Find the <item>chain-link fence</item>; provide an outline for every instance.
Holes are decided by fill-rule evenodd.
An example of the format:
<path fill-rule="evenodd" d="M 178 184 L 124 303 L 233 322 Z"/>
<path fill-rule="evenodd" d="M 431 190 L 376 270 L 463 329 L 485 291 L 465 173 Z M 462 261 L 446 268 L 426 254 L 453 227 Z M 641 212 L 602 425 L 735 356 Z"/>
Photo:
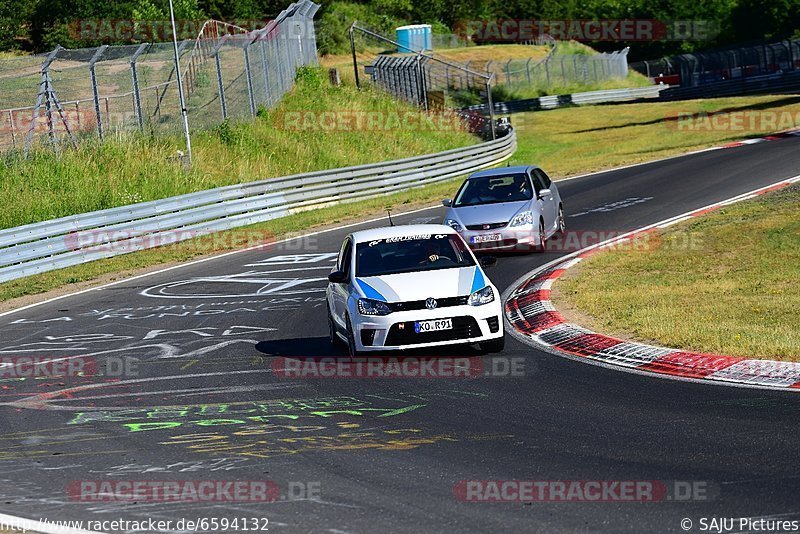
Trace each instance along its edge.
<path fill-rule="evenodd" d="M 628 76 L 627 49 L 611 53 L 561 55 L 557 41 L 545 35 L 528 44 L 551 47 L 544 57 L 521 58 L 502 60 L 470 60 L 463 63 L 445 59 L 433 51 L 422 51 L 416 54 L 400 54 L 395 52 L 394 41 L 354 24 L 353 40 L 355 49 L 368 50 L 382 46 L 390 49 L 369 59 L 367 54 L 361 54 L 356 68 L 371 76 L 374 83 L 399 97 L 421 105 L 426 104 L 429 99 L 425 92 L 474 91 L 485 91 L 488 79 L 493 87 L 500 85 L 537 87 L 546 92 L 549 88 L 575 84 L 590 84 Z"/>
<path fill-rule="evenodd" d="M 182 123 L 177 87 L 173 43 L 149 43 L 70 50 L 58 47 L 50 53 L 0 60 L 0 151 L 48 146 L 58 149 L 68 144 L 76 145 L 85 139 L 103 138 L 120 132 L 137 131 L 152 133 L 178 131 Z M 206 21 L 195 40 L 182 40 L 178 45 L 188 119 L 192 129 L 207 128 L 230 118 L 254 116 L 260 107 L 271 107 L 293 86 L 296 68 L 317 63 L 317 54 L 313 18 L 319 6 L 309 0 L 301 0 L 292 4 L 262 29 L 252 31 L 217 21 Z"/>
<path fill-rule="evenodd" d="M 501 72 L 497 78 L 499 83 L 515 86 L 533 85 L 546 88 L 556 84 L 563 85 L 574 83 L 589 84 L 617 78 L 624 78 L 628 76 L 628 69 L 627 58 L 628 48 L 610 53 L 558 55 L 556 46 L 545 58 L 535 62 L 531 59 L 523 60 L 512 59 L 499 63 L 498 67 Z"/>
<path fill-rule="evenodd" d="M 697 87 L 707 84 L 750 77 L 786 73 L 800 69 L 800 40 L 786 40 L 777 42 L 760 42 L 732 47 L 680 55 L 662 59 L 632 63 L 631 68 L 649 77 L 658 78 L 666 78 L 666 83 L 679 84 L 683 87 Z"/>

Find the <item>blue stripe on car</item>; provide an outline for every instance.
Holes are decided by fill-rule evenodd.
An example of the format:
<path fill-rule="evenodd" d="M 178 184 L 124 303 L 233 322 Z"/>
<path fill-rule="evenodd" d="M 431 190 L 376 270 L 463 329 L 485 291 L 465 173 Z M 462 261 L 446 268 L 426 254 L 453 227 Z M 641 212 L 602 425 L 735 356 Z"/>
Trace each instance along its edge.
<path fill-rule="evenodd" d="M 469 293 L 472 293 L 478 290 L 483 289 L 487 285 L 483 275 L 479 267 L 475 267 L 475 271 L 472 283 L 472 287 Z"/>
<path fill-rule="evenodd" d="M 357 283 L 366 297 L 372 299 L 387 302 L 387 299 L 383 295 L 370 285 L 360 279 L 356 279 Z"/>

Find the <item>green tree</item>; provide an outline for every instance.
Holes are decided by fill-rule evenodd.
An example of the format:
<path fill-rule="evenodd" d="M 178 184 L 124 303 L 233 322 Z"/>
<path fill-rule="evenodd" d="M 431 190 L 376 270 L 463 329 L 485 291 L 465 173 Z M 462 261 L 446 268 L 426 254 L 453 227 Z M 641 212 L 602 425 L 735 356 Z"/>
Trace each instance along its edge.
<path fill-rule="evenodd" d="M 0 50 L 7 50 L 20 48 L 25 41 L 29 40 L 29 21 L 34 9 L 34 4 L 33 0 L 4 0 L 0 5 Z"/>

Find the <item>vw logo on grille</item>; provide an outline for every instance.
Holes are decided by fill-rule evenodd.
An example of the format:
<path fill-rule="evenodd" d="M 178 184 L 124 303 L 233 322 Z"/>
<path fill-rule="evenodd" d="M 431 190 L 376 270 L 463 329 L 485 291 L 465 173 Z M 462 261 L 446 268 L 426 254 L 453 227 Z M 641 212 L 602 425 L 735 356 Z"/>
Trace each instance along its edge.
<path fill-rule="evenodd" d="M 433 298 L 427 298 L 425 302 L 426 308 L 431 310 L 436 308 L 438 304 L 437 301 Z"/>
<path fill-rule="evenodd" d="M 491 225 L 489 224 L 483 224 L 483 229 L 486 230 L 490 229 L 491 227 Z"/>

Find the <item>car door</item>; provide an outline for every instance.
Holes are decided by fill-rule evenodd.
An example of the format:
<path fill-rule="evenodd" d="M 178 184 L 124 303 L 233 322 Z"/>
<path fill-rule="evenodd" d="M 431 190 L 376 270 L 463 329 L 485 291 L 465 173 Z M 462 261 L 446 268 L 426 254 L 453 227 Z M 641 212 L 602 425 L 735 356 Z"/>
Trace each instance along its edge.
<path fill-rule="evenodd" d="M 348 275 L 348 283 L 341 283 L 331 284 L 331 290 L 333 309 L 333 314 L 340 327 L 345 327 L 345 316 L 347 309 L 347 300 L 349 296 L 350 285 L 349 278 L 351 271 L 351 261 L 353 245 L 352 244 L 352 239 L 349 235 L 343 242 L 337 261 L 336 269 L 345 273 Z"/>
<path fill-rule="evenodd" d="M 542 196 L 540 191 L 549 190 L 551 182 L 545 173 L 539 169 L 534 169 L 532 176 L 540 209 L 545 222 L 545 227 L 548 234 L 555 231 L 557 223 L 556 219 L 557 215 L 557 208 L 555 196 L 551 192 Z"/>

